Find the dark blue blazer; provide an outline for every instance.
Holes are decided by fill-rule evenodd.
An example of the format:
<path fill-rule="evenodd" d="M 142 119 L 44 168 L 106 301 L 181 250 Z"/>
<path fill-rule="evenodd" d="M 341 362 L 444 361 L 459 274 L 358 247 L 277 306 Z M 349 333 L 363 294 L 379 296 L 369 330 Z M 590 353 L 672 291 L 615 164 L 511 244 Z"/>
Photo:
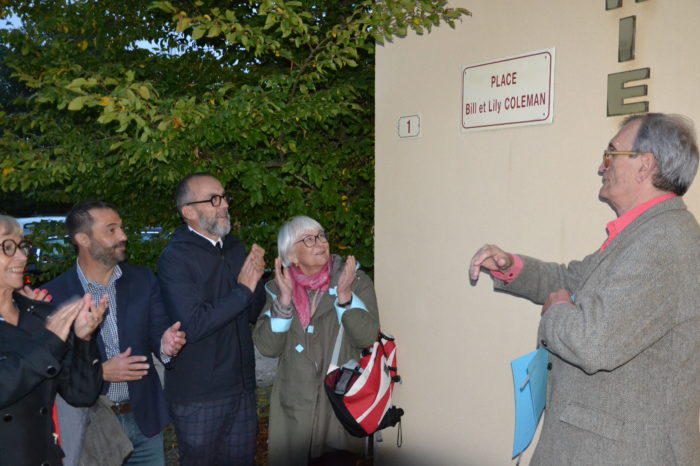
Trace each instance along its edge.
<path fill-rule="evenodd" d="M 246 258 L 246 251 L 242 242 L 231 235 L 224 237 L 221 251 L 206 239 L 188 230 L 185 224 L 176 229 L 170 241 L 161 254 L 158 263 L 158 277 L 167 311 L 173 320 L 182 322 L 182 329 L 187 333 L 187 344 L 178 355 L 177 360 L 166 374 L 165 381 L 170 403 L 188 404 L 202 401 L 219 400 L 255 390 L 255 357 L 250 324 L 255 322 L 265 301 L 262 279 L 253 293 L 244 285 L 238 283 L 238 276 Z"/>
<path fill-rule="evenodd" d="M 152 353 L 159 357 L 161 337 L 170 324 L 170 320 L 163 306 L 159 285 L 153 273 L 147 268 L 121 263 L 120 267 L 123 273 L 116 283 L 117 321 L 121 353 L 131 346 L 132 355 L 147 355 L 150 367 L 147 375 L 140 380 L 128 383 L 129 394 L 137 424 L 144 435 L 150 438 L 162 431 L 169 422 L 168 410 L 164 392 L 152 360 Z M 59 305 L 67 300 L 84 295 L 84 291 L 78 277 L 77 268 L 75 266 L 44 286 L 53 296 L 53 304 Z M 104 344 L 100 334 L 96 332 L 98 345 L 102 361 L 107 360 Z M 109 383 L 105 381 L 102 393 L 107 394 Z"/>

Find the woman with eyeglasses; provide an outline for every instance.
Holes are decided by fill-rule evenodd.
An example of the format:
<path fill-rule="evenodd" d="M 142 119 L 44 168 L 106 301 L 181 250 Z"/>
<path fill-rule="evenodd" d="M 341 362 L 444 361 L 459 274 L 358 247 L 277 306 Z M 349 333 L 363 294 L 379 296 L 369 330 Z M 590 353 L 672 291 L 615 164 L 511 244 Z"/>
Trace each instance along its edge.
<path fill-rule="evenodd" d="M 259 351 L 266 356 L 279 358 L 277 373 L 271 394 L 268 440 L 268 462 L 269 466 L 317 464 L 355 464 L 358 455 L 363 452 L 364 440 L 348 434 L 335 415 L 323 387 L 341 322 L 344 330 L 339 358 L 343 363 L 351 359 L 359 360 L 361 350 L 372 344 L 378 336 L 379 318 L 374 287 L 370 278 L 360 270 L 353 255 L 343 261 L 339 255 L 330 254 L 328 238 L 323 228 L 317 221 L 305 216 L 297 216 L 281 226 L 278 236 L 278 257 L 275 261 L 275 278 L 266 285 L 267 302 L 254 330 L 254 341 Z"/>
<path fill-rule="evenodd" d="M 101 389 L 102 374 L 97 345 L 91 336 L 101 321 L 107 305 L 104 299 L 99 306 L 94 306 L 89 294 L 56 310 L 47 302 L 31 300 L 19 292 L 23 285 L 24 272 L 31 246 L 22 236 L 22 230 L 15 218 L 0 215 L 0 464 L 17 466 L 26 465 L 62 465 L 62 455 L 52 417 L 53 404 L 57 392 L 75 406 L 88 406 L 95 402 Z"/>

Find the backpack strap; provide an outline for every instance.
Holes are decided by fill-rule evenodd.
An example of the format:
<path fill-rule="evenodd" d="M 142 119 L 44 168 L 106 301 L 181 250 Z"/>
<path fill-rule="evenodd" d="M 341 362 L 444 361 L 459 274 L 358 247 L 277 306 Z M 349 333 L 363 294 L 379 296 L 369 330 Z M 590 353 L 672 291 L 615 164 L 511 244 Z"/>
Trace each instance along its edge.
<path fill-rule="evenodd" d="M 339 328 L 338 333 L 332 355 L 331 362 L 327 371 L 327 374 L 334 370 L 338 369 L 338 362 L 341 345 L 344 333 L 344 328 L 341 322 Z"/>

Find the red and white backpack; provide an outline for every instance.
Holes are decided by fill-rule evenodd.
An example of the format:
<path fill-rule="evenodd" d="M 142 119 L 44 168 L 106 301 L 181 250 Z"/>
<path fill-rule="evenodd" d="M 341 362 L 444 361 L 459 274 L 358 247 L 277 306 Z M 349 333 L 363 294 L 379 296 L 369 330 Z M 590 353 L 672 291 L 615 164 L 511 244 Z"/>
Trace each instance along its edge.
<path fill-rule="evenodd" d="M 357 437 L 366 437 L 384 428 L 396 425 L 404 413 L 403 409 L 393 406 L 392 399 L 394 383 L 402 381 L 397 373 L 395 338 L 380 332 L 374 344 L 362 351 L 360 361 L 350 360 L 341 367 L 337 365 L 344 330 L 341 323 L 331 362 L 324 382 L 326 391 L 337 417 L 349 433 Z"/>

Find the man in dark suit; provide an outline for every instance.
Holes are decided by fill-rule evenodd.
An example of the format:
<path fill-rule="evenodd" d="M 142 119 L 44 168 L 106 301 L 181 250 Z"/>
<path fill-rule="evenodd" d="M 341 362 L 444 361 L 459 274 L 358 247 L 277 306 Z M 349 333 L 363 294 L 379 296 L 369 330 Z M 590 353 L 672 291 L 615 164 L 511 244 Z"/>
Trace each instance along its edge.
<path fill-rule="evenodd" d="M 178 321 L 171 326 L 163 306 L 157 281 L 150 269 L 125 264 L 127 240 L 119 214 L 113 205 L 98 201 L 80 203 L 73 207 L 66 218 L 66 227 L 69 235 L 78 250 L 78 259 L 75 266 L 46 285 L 58 305 L 71 297 L 89 292 L 96 296 L 108 295 L 109 308 L 99 331 L 98 343 L 103 363 L 104 384 L 103 392 L 114 404 L 112 408 L 135 449 L 125 464 L 165 465 L 162 432 L 169 421 L 166 402 L 161 384 L 153 364 L 152 354 L 157 355 L 165 365 L 179 352 L 186 340 Z M 73 443 L 70 434 L 77 436 L 80 444 L 85 429 L 84 422 L 80 421 L 79 429 L 62 429 L 65 443 Z M 80 458 L 68 458 L 69 462 L 75 462 Z"/>
<path fill-rule="evenodd" d="M 217 464 L 228 465 L 253 465 L 255 451 L 256 423 L 254 353 L 250 324 L 255 322 L 265 300 L 261 279 L 264 269 L 264 250 L 255 244 L 247 255 L 242 241 L 231 235 L 228 198 L 221 183 L 210 174 L 195 174 L 187 177 L 180 183 L 176 195 L 177 207 L 186 224 L 178 228 L 159 258 L 158 275 L 167 309 L 173 320 L 180 320 L 188 336 L 188 342 L 174 367 L 166 373 L 166 388 L 177 436 L 182 466 Z"/>

